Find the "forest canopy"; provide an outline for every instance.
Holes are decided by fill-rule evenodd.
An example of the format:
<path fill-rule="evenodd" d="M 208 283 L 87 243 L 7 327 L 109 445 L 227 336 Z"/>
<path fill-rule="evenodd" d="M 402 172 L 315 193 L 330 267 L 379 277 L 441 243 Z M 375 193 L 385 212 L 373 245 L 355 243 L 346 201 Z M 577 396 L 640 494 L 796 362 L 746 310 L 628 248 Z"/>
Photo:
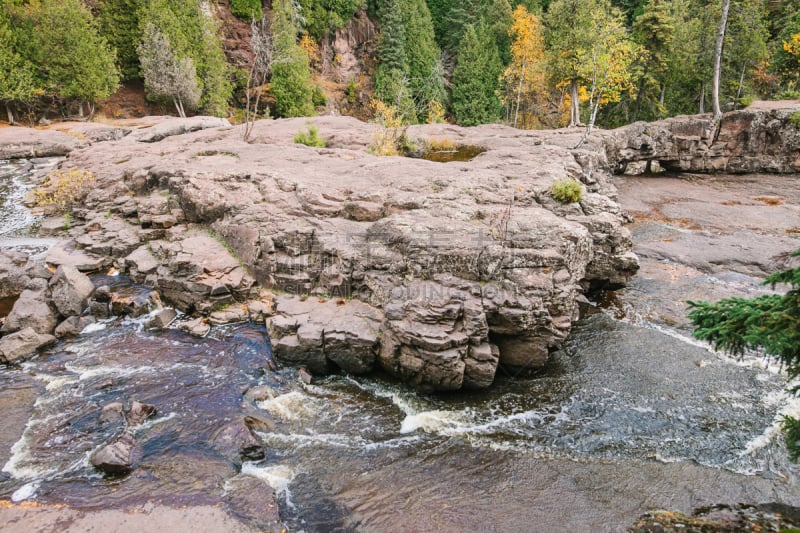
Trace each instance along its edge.
<path fill-rule="evenodd" d="M 277 31 L 274 67 L 269 68 L 267 84 L 257 90 L 269 90 L 271 112 L 281 116 L 309 115 L 330 100 L 323 92 L 340 92 L 339 111 L 351 112 L 362 86 L 367 94 L 360 104 L 369 110 L 371 96 L 394 108 L 407 123 L 446 119 L 464 125 L 501 121 L 522 129 L 594 123 L 606 127 L 682 114 L 704 113 L 712 109 L 712 85 L 717 35 L 724 6 L 728 7 L 719 65 L 719 100 L 723 111 L 743 107 L 755 99 L 800 98 L 800 12 L 796 0 L 233 0 L 219 2 L 193 0 L 0 0 L 0 98 L 10 120 L 47 114 L 69 116 L 91 115 L 95 105 L 112 95 L 122 81 L 142 80 L 148 99 L 180 114 L 196 112 L 224 116 L 243 106 L 247 66 L 228 49 L 223 34 L 232 16 L 248 24 L 262 17 Z M 360 11 L 369 16 L 377 30 L 365 55 L 359 79 L 337 79 L 319 58 L 319 51 Z"/>

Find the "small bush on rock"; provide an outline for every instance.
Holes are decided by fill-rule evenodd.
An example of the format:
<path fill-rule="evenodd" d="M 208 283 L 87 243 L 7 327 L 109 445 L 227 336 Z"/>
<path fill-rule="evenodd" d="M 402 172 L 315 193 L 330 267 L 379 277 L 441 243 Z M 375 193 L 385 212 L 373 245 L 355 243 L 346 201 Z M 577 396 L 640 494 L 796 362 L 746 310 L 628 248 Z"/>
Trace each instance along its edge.
<path fill-rule="evenodd" d="M 565 204 L 579 202 L 582 197 L 582 188 L 580 183 L 571 179 L 563 179 L 555 182 L 551 185 L 550 191 L 553 198 L 560 203 Z"/>
<path fill-rule="evenodd" d="M 800 129 L 800 111 L 793 113 L 789 118 L 790 121 L 793 126 Z"/>
<path fill-rule="evenodd" d="M 43 208 L 50 214 L 60 214 L 69 212 L 87 196 L 95 176 L 89 171 L 81 169 L 59 169 L 50 173 L 42 184 L 34 189 L 33 194 L 36 205 Z"/>
<path fill-rule="evenodd" d="M 318 128 L 312 125 L 308 127 L 307 131 L 299 131 L 294 137 L 294 142 L 297 144 L 303 144 L 312 147 L 325 147 L 326 143 L 325 139 L 318 135 Z"/>

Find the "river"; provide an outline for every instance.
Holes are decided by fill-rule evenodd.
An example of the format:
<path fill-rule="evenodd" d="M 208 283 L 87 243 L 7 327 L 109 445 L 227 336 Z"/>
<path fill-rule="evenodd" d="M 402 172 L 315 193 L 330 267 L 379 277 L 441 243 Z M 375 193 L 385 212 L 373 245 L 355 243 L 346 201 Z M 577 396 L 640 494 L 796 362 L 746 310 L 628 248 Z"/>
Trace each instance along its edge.
<path fill-rule="evenodd" d="M 215 328 L 201 340 L 175 330 L 145 331 L 140 320 L 109 320 L 19 366 L 0 369 L 0 404 L 6 418 L 0 440 L 0 499 L 64 505 L 80 510 L 133 509 L 150 502 L 169 506 L 228 505 L 227 482 L 240 471 L 272 486 L 278 494 L 282 518 L 291 531 L 622 531 L 649 508 L 670 508 L 686 511 L 709 504 L 781 502 L 800 507 L 797 466 L 789 462 L 778 429 L 781 414 L 800 412 L 797 400 L 785 393 L 785 375 L 755 353 L 735 361 L 691 339 L 687 324 L 675 310 L 686 297 L 759 294 L 758 277 L 736 272 L 704 273 L 678 263 L 644 257 L 642 274 L 626 289 L 596 297 L 597 303 L 537 376 L 499 375 L 493 388 L 481 392 L 422 395 L 385 376 L 355 377 L 337 374 L 305 385 L 294 370 L 274 364 L 264 326 L 255 323 Z M 128 476 L 105 478 L 89 465 L 88 455 L 113 437 L 115 428 L 97 422 L 103 405 L 134 399 L 155 405 L 159 415 L 135 430 L 144 452 L 139 466 Z M 259 435 L 267 445 L 266 459 L 237 466 L 213 446 L 219 430 L 250 408 L 276 421 Z M 32 246 L 24 230 L 33 221 L 17 200 L 37 165 L 0 163 L 0 186 L 6 199 L 0 208 L 0 246 Z M 251 404 L 242 394 L 253 386 L 267 386 L 267 398 Z M 259 521 L 250 510 L 229 506 L 236 517 L 252 525 Z M 95 283 L 127 284 L 125 278 L 102 276 Z M 653 228 L 640 224 L 633 234 L 639 237 Z"/>

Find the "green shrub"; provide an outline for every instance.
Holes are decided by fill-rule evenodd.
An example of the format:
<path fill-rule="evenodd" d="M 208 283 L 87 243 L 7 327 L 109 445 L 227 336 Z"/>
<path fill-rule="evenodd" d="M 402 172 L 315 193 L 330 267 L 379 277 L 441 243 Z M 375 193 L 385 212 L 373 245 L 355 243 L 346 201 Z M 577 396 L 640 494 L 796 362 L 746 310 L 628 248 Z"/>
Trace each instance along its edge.
<path fill-rule="evenodd" d="M 252 20 L 260 20 L 262 17 L 262 9 L 261 0 L 230 0 L 230 8 L 232 13 L 239 18 L 248 22 Z"/>
<path fill-rule="evenodd" d="M 312 125 L 309 125 L 307 131 L 299 131 L 294 137 L 294 142 L 297 144 L 303 144 L 312 147 L 325 147 L 326 143 L 325 139 L 318 135 L 318 128 Z"/>
<path fill-rule="evenodd" d="M 580 182 L 570 179 L 562 179 L 555 182 L 551 185 L 550 191 L 553 198 L 560 203 L 567 204 L 581 201 L 582 195 L 582 188 Z"/>
<path fill-rule="evenodd" d="M 318 84 L 313 86 L 312 91 L 312 102 L 314 106 L 323 106 L 327 104 L 327 97 L 322 87 Z"/>
<path fill-rule="evenodd" d="M 797 127 L 795 128 L 800 128 L 800 111 L 798 111 L 789 116 L 789 120 L 793 126 Z"/>
<path fill-rule="evenodd" d="M 795 100 L 800 99 L 800 91 L 794 90 L 786 90 L 782 92 L 775 95 L 774 100 Z"/>
<path fill-rule="evenodd" d="M 350 105 L 355 104 L 357 97 L 357 87 L 354 78 L 351 77 L 348 82 L 347 95 L 347 100 Z"/>

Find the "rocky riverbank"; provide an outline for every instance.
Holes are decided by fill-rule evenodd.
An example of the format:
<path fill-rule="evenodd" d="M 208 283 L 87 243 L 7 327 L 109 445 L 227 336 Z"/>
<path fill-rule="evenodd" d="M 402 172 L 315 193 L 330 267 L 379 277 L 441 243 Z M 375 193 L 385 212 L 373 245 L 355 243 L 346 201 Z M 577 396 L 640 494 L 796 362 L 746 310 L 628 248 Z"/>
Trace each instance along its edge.
<path fill-rule="evenodd" d="M 202 336 L 208 324 L 266 318 L 276 357 L 320 374 L 339 369 L 356 374 L 382 369 L 423 390 L 483 388 L 491 384 L 499 366 L 513 373 L 540 367 L 567 336 L 578 317 L 578 303 L 589 288 L 624 285 L 639 267 L 610 171 L 637 161 L 697 161 L 715 153 L 714 163 L 691 163 L 687 168 L 792 170 L 791 106 L 726 114 L 717 135 L 693 133 L 709 130 L 708 117 L 686 117 L 599 133 L 585 146 L 575 149 L 581 131 L 527 132 L 500 126 L 469 128 L 441 125 L 411 127 L 406 134 L 420 146 L 436 142 L 485 149 L 471 161 L 443 163 L 368 154 L 377 126 L 342 117 L 257 122 L 250 143 L 242 142 L 241 129 L 214 118 L 151 118 L 114 125 L 86 124 L 61 127 L 66 131 L 0 130 L 1 157 L 69 152 L 63 167 L 90 171 L 94 177 L 89 195 L 68 221 L 53 219 L 42 224 L 42 233 L 65 238 L 45 258 L 50 267 L 86 271 L 113 267 L 157 292 L 151 308 L 163 302 L 198 318 L 184 327 Z M 106 313 L 85 295 L 66 312 L 54 304 L 52 281 L 21 282 L 5 298 L 16 301 L 2 332 L 21 336 L 20 318 L 32 304 L 48 309 L 46 324 L 34 329 L 37 335 L 80 329 L 84 309 Z M 562 204 L 552 198 L 549 186 L 561 179 L 579 180 L 584 191 L 580 203 Z M 294 135 L 313 123 L 327 142 L 324 149 L 293 144 Z M 766 148 L 782 162 L 779 169 L 752 155 Z M 25 352 L 52 339 L 25 334 Z M 42 268 L 21 258 L 10 259 L 19 268 Z"/>
<path fill-rule="evenodd" d="M 377 127 L 347 118 L 314 119 L 328 146 L 319 150 L 292 143 L 293 134 L 307 126 L 305 119 L 258 122 L 251 143 L 242 142 L 240 129 L 201 117 L 187 120 L 166 119 L 125 126 L 85 126 L 63 166 L 91 171 L 96 178 L 83 207 L 75 209 L 67 232 L 62 221 L 42 225 L 46 232 L 66 233 L 64 242 L 48 253 L 47 264 L 89 270 L 113 266 L 159 292 L 160 299 L 182 311 L 207 316 L 224 307 L 222 321 L 248 318 L 253 307 L 274 317 L 268 322 L 277 357 L 322 372 L 338 368 L 358 374 L 380 367 L 421 388 L 444 390 L 489 386 L 499 364 L 516 371 L 540 366 L 569 332 L 578 315 L 578 298 L 590 285 L 623 284 L 638 267 L 602 154 L 588 150 L 572 150 L 546 141 L 547 136 L 494 126 L 466 129 L 449 126 L 412 127 L 408 135 L 422 143 L 434 139 L 484 147 L 486 151 L 470 162 L 444 164 L 414 159 L 372 156 L 366 152 Z M 580 180 L 585 191 L 581 203 L 561 205 L 549 195 L 551 183 L 564 178 Z M 257 291 L 258 286 L 276 290 L 275 298 Z M 18 141 L 13 153 L 27 153 Z"/>

